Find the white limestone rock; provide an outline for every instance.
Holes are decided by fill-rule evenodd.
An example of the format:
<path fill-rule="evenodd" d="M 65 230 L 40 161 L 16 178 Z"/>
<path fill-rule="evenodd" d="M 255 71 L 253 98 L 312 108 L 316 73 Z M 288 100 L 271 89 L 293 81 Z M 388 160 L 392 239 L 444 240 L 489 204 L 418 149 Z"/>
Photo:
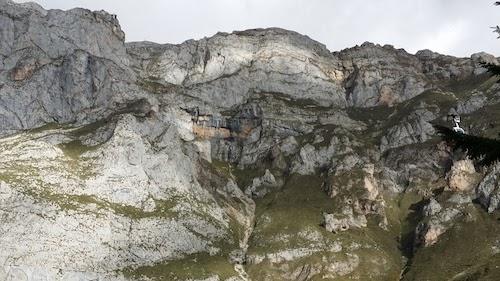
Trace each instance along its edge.
<path fill-rule="evenodd" d="M 469 159 L 465 159 L 454 162 L 447 176 L 449 189 L 456 191 L 463 192 L 468 192 L 474 190 L 478 183 L 480 179 L 481 175 L 476 172 L 473 162 Z"/>

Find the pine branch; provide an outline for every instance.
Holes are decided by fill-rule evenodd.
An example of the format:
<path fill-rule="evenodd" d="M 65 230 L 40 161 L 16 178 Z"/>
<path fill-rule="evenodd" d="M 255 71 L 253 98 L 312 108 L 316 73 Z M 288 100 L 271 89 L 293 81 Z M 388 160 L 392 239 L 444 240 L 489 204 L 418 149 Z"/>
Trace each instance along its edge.
<path fill-rule="evenodd" d="M 480 62 L 480 65 L 488 70 L 488 72 L 492 74 L 493 75 L 499 76 L 500 74 L 500 65 L 497 65 L 492 63 Z"/>
<path fill-rule="evenodd" d="M 435 124 L 434 127 L 443 140 L 447 142 L 455 149 L 460 149 L 466 152 L 469 157 L 474 160 L 477 161 L 480 166 L 489 166 L 500 160 L 500 140 L 481 137 L 458 133 L 449 128 Z"/>
<path fill-rule="evenodd" d="M 500 26 L 499 27 L 498 25 L 494 27 L 490 27 L 492 28 L 494 33 L 498 33 L 499 35 L 497 38 L 498 39 L 500 39 Z"/>
<path fill-rule="evenodd" d="M 480 62 L 480 65 L 485 68 L 486 68 L 489 73 L 494 76 L 500 76 L 500 65 L 492 64 L 493 63 Z M 496 81 L 498 82 L 496 83 L 500 83 L 500 79 Z"/>

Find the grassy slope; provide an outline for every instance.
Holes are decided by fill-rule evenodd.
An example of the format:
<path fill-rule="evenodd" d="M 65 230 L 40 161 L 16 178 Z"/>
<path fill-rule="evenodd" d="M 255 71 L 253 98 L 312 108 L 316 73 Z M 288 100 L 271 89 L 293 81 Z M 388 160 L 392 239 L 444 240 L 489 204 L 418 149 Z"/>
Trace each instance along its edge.
<path fill-rule="evenodd" d="M 125 270 L 124 275 L 129 278 L 134 278 L 140 280 L 142 280 L 147 277 L 153 280 L 172 281 L 179 280 L 202 279 L 217 275 L 223 280 L 237 275 L 232 264 L 230 264 L 225 255 L 219 255 L 211 256 L 206 253 L 197 253 L 178 260 L 172 261 L 167 261 L 154 265 Z"/>
<path fill-rule="evenodd" d="M 477 206 L 472 206 L 466 211 L 470 214 L 469 219 L 463 219 L 442 235 L 438 243 L 430 247 L 419 249 L 416 253 L 413 259 L 413 264 L 403 280 L 409 281 L 412 280 L 430 280 L 428 281 L 439 280 L 498 280 L 500 273 L 500 255 L 493 252 L 493 247 L 499 247 L 500 237 L 500 224 L 498 220 L 499 214 L 492 215 L 487 213 L 482 209 Z"/>
<path fill-rule="evenodd" d="M 396 280 L 399 275 L 401 266 L 401 259 L 395 237 L 389 232 L 382 229 L 375 225 L 375 220 L 370 219 L 368 228 L 353 230 L 337 234 L 329 233 L 320 225 L 322 212 L 331 212 L 339 209 L 340 204 L 327 196 L 321 188 L 322 179 L 318 176 L 304 176 L 292 175 L 284 186 L 283 190 L 270 194 L 257 202 L 257 217 L 256 226 L 250 242 L 249 255 L 262 255 L 276 253 L 292 249 L 308 248 L 319 249 L 317 252 L 292 261 L 273 264 L 266 260 L 259 264 L 247 266 L 248 272 L 255 280 L 280 280 L 283 273 L 298 270 L 305 265 L 310 265 L 323 271 L 310 280 L 326 280 L 321 277 L 328 272 L 322 269 L 330 263 L 346 261 L 350 258 L 345 253 L 350 252 L 360 257 L 360 264 L 353 273 L 343 276 L 336 276 L 336 280 L 345 280 L 370 276 L 375 280 Z M 337 253 L 327 250 L 336 243 L 340 243 L 344 249 L 359 244 L 359 248 Z M 321 235 L 320 243 L 312 242 L 314 241 L 298 233 L 315 232 Z"/>

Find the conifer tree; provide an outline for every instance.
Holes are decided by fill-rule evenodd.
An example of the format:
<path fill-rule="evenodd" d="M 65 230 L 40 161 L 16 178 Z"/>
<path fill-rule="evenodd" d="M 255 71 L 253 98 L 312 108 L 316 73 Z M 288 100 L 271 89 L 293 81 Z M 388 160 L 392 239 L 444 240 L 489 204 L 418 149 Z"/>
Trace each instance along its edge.
<path fill-rule="evenodd" d="M 500 161 L 500 139 L 493 139 L 460 133 L 446 127 L 438 125 L 434 125 L 434 127 L 443 140 L 449 143 L 455 150 L 460 149 L 466 152 L 469 157 L 477 162 L 481 166 L 489 166 L 499 161 Z M 500 77 L 500 65 L 489 63 L 484 63 L 482 64 L 492 75 Z M 498 33 L 500 39 L 500 28 L 498 25 L 493 28 L 495 33 Z M 500 1 L 497 1 L 493 4 L 500 6 Z M 496 82 L 500 82 L 500 79 Z"/>
<path fill-rule="evenodd" d="M 489 63 L 482 63 L 482 66 L 489 70 L 487 71 L 493 75 L 498 76 L 500 77 L 500 66 L 495 64 Z M 493 31 L 494 32 L 498 34 L 498 38 L 500 39 L 500 26 L 498 25 L 494 27 L 492 27 Z M 500 6 L 500 1 L 496 1 L 494 4 L 498 6 Z M 499 80 L 496 82 L 500 82 L 500 78 Z"/>
<path fill-rule="evenodd" d="M 455 149 L 460 149 L 465 152 L 471 159 L 476 161 L 479 166 L 489 166 L 500 160 L 500 140 L 464 134 L 456 132 L 451 129 L 444 126 L 433 125 L 437 132 L 441 135 L 442 139 Z"/>

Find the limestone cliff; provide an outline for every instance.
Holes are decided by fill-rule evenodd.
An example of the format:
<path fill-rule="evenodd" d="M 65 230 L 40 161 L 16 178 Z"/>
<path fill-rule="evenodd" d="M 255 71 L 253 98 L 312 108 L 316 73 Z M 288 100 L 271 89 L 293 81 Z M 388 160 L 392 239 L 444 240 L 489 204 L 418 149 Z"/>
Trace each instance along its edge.
<path fill-rule="evenodd" d="M 127 42 L 116 17 L 103 11 L 93 12 L 84 9 L 46 10 L 33 3 L 18 4 L 8 0 L 0 0 L 0 280 L 431 280 L 493 280 L 500 272 L 496 266 L 500 260 L 500 226 L 497 221 L 500 207 L 499 166 L 482 169 L 443 142 L 435 134 L 432 123 L 445 123 L 448 113 L 460 113 L 469 132 L 495 138 L 499 132 L 500 87 L 479 62 L 499 63 L 496 57 L 483 53 L 460 59 L 424 50 L 412 55 L 401 49 L 369 43 L 332 53 L 324 45 L 296 32 L 275 28 L 220 33 L 200 40 L 190 40 L 178 45 L 143 42 Z"/>

